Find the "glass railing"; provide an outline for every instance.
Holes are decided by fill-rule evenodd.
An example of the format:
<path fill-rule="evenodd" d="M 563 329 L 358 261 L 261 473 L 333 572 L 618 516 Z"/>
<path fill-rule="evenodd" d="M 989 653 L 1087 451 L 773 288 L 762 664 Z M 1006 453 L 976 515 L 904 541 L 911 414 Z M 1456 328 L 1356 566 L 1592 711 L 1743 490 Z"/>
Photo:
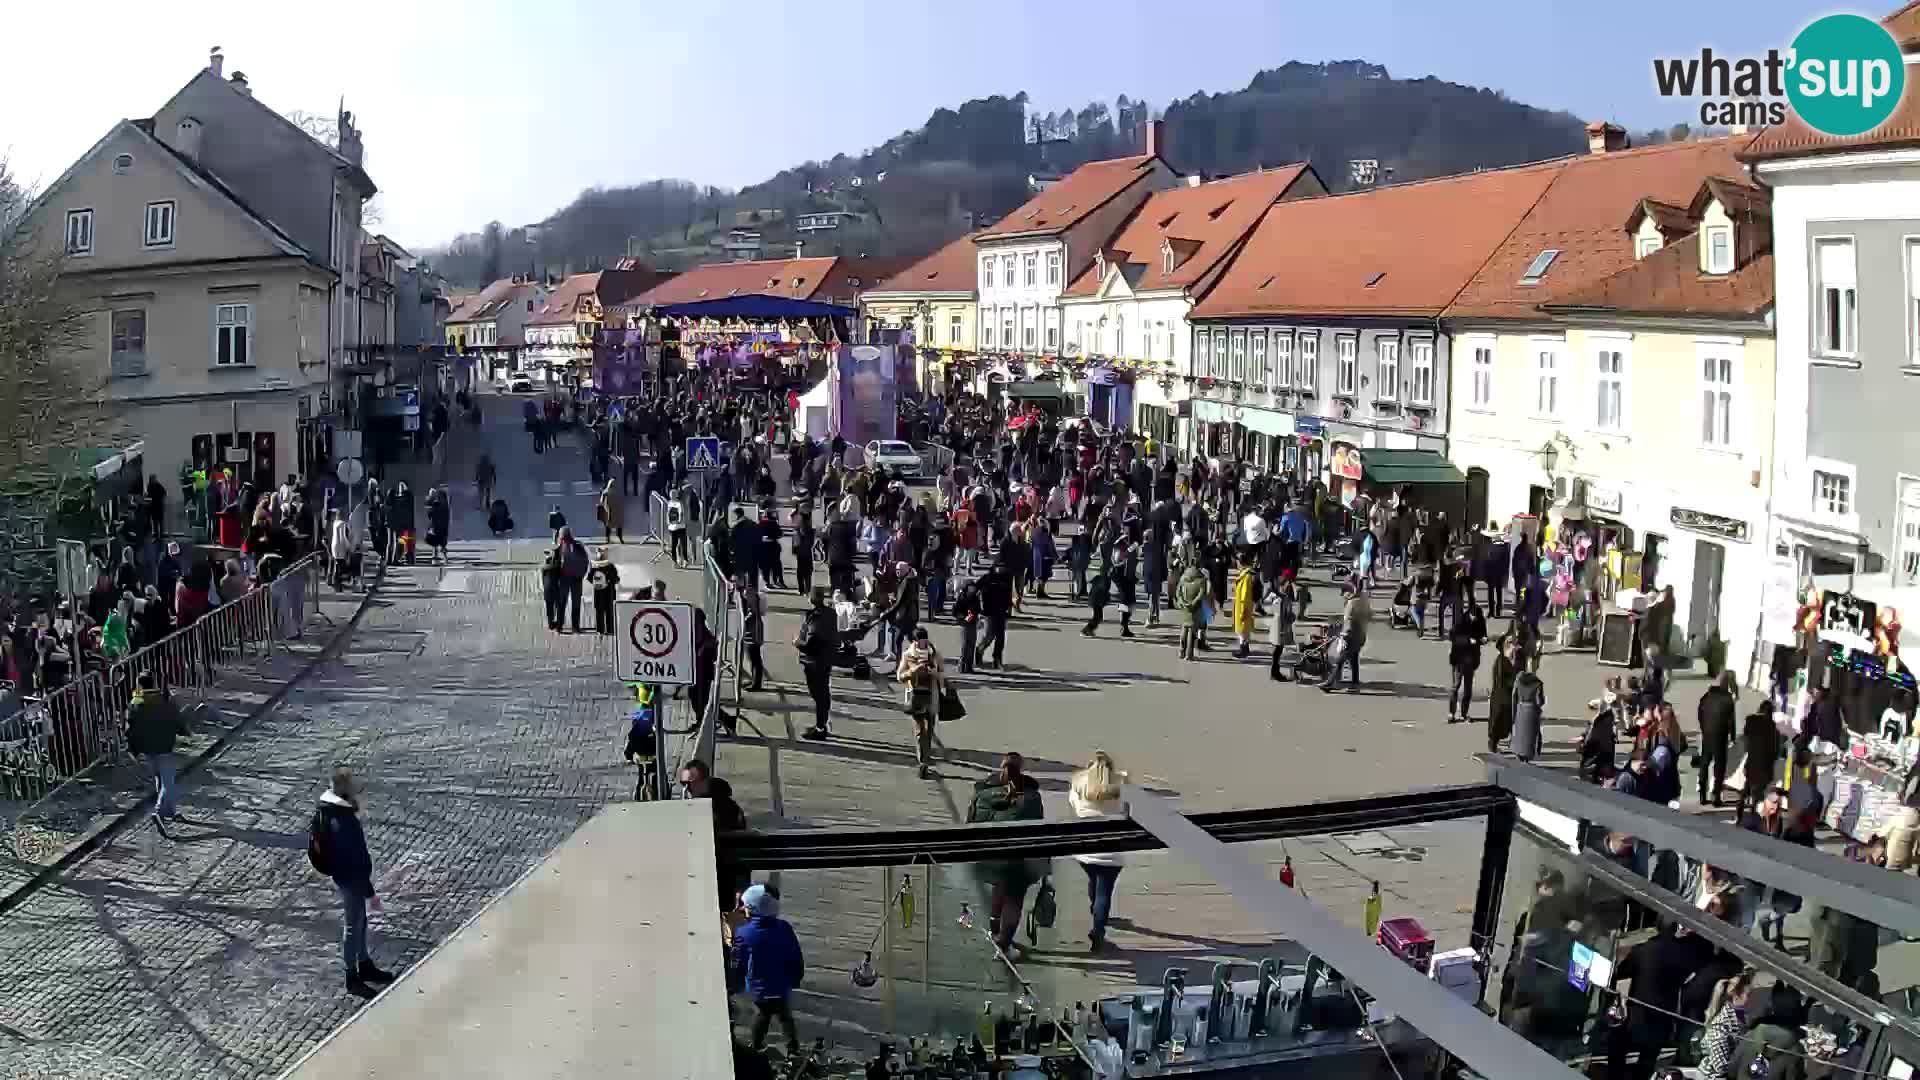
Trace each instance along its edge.
<path fill-rule="evenodd" d="M 1437 1047 L 1299 945 L 1253 926 L 1232 896 L 1172 853 L 1152 850 L 1089 866 L 1070 858 L 771 872 L 753 878 L 778 894 L 779 915 L 797 932 L 807 971 L 790 998 L 800 1049 L 822 1076 L 860 1075 L 896 1054 L 906 1075 L 1091 1076 L 1122 1061 L 1131 1076 L 1312 1067 L 1315 1075 L 1422 1076 Z M 1370 918 L 1386 926 L 1383 939 L 1423 973 L 1431 969 L 1468 1002 L 1480 996 L 1471 929 L 1484 821 L 1470 818 L 1378 834 L 1236 844 L 1233 848 L 1364 934 Z M 737 1043 L 748 1048 L 762 1037 L 792 1068 L 779 1017 L 763 1020 L 751 985 L 736 985 L 732 1019 Z M 1096 948 L 1090 885 L 1113 879 L 1104 940 Z M 734 934 L 751 939 L 755 932 L 736 915 Z"/>

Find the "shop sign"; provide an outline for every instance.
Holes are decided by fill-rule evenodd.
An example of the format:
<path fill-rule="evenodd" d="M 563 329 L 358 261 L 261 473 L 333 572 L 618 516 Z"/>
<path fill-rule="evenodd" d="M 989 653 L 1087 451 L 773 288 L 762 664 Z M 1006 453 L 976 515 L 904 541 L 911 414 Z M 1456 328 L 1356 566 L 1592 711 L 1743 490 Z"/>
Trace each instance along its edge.
<path fill-rule="evenodd" d="M 1617 489 L 1605 488 L 1589 485 L 1586 490 L 1585 502 L 1588 508 L 1606 513 L 1617 514 L 1622 512 L 1623 500 L 1622 493 Z"/>
<path fill-rule="evenodd" d="M 1324 425 L 1320 417 L 1302 416 L 1296 415 L 1293 419 L 1293 430 L 1295 434 L 1303 436 L 1321 436 L 1324 432 Z"/>
<path fill-rule="evenodd" d="M 1336 444 L 1333 451 L 1329 468 L 1333 476 L 1358 482 L 1363 476 L 1363 465 L 1360 449 L 1342 444 Z"/>
<path fill-rule="evenodd" d="M 1876 651 L 1875 632 L 1878 625 L 1878 609 L 1875 603 L 1845 592 L 1829 591 L 1822 594 L 1819 629 L 1819 639 L 1872 655 Z"/>
<path fill-rule="evenodd" d="M 1747 522 L 1727 517 L 1674 506 L 1670 512 L 1670 522 L 1677 527 L 1745 543 L 1750 538 Z"/>
<path fill-rule="evenodd" d="M 1768 562 L 1763 579 L 1762 612 L 1762 639 L 1773 644 L 1792 645 L 1798 640 L 1796 628 L 1799 611 L 1799 582 L 1795 565 L 1791 560 L 1775 559 Z"/>

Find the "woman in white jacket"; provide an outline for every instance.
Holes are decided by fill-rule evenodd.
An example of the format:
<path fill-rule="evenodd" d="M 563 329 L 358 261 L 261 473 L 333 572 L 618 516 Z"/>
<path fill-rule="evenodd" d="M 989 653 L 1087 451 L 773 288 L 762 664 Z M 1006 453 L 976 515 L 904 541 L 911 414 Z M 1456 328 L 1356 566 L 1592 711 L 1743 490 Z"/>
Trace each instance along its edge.
<path fill-rule="evenodd" d="M 1125 774 L 1117 770 L 1111 757 L 1103 750 L 1095 752 L 1088 765 L 1074 774 L 1068 801 L 1078 818 L 1125 817 L 1125 805 L 1120 796 Z M 1098 952 L 1106 945 L 1105 936 L 1114 890 L 1123 865 L 1122 856 L 1110 854 L 1076 856 L 1086 874 L 1092 926 L 1088 935 L 1091 949 Z"/>

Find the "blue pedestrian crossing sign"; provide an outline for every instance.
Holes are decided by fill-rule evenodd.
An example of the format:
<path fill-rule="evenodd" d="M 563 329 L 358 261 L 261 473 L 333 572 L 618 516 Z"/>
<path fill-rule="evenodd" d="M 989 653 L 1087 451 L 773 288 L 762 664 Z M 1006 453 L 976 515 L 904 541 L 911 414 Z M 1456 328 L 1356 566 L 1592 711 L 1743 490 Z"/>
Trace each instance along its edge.
<path fill-rule="evenodd" d="M 721 442 L 718 437 L 691 437 L 686 439 L 685 449 L 686 467 L 690 470 L 716 470 L 722 467 Z"/>

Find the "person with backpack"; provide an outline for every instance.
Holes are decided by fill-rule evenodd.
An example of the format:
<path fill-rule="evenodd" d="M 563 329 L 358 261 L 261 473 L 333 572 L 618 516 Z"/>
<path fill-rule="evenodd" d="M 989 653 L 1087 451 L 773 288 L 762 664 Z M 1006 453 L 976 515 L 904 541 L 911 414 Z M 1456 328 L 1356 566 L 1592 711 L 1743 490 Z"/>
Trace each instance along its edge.
<path fill-rule="evenodd" d="M 396 976 L 375 966 L 367 951 L 367 922 L 369 905 L 377 909 L 380 904 L 371 881 L 371 859 L 358 815 L 360 788 L 350 768 L 337 766 L 309 824 L 308 855 L 311 866 L 334 882 L 343 904 L 342 956 L 347 991 L 367 999 L 379 992 L 374 987 L 392 982 Z"/>
<path fill-rule="evenodd" d="M 164 822 L 178 819 L 176 781 L 177 760 L 174 753 L 178 737 L 187 733 L 187 726 L 183 716 L 169 694 L 159 688 L 153 671 L 142 671 L 137 678 L 135 690 L 126 713 L 127 749 L 142 760 L 155 777 L 157 794 L 152 819 L 161 836 L 166 836 Z"/>
<path fill-rule="evenodd" d="M 817 741 L 826 739 L 830 735 L 831 676 L 834 660 L 840 649 L 840 634 L 836 614 L 828 602 L 828 591 L 824 587 L 812 590 L 810 607 L 803 617 L 801 627 L 794 641 L 807 687 L 814 706 L 815 722 L 813 727 L 802 733 L 803 737 Z"/>

